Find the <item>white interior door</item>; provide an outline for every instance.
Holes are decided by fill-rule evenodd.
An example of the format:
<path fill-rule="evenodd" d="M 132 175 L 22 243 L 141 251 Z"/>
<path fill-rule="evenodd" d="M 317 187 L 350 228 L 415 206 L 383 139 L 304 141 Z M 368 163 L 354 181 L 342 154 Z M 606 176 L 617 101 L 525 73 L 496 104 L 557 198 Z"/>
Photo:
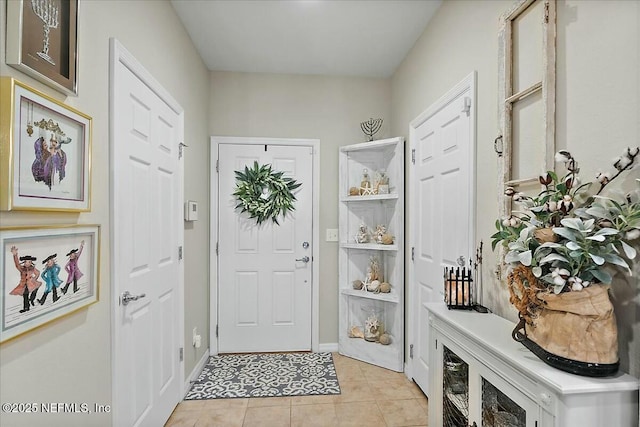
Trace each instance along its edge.
<path fill-rule="evenodd" d="M 183 114 L 181 109 L 121 46 L 112 40 L 112 141 L 112 242 L 114 309 L 114 426 L 162 426 L 181 398 L 184 373 L 180 353 L 183 337 L 182 268 L 179 255 L 183 237 L 181 208 L 182 204 L 183 173 L 178 151 L 183 132 Z"/>
<path fill-rule="evenodd" d="M 311 351 L 312 321 L 312 252 L 313 148 L 306 146 L 251 145 L 219 144 L 219 178 L 218 205 L 219 209 L 218 302 L 218 351 L 222 353 L 237 352 Z M 303 185 L 295 191 L 295 209 L 277 224 L 267 221 L 258 226 L 255 220 L 235 209 L 237 203 L 233 194 L 236 184 L 235 171 L 253 166 L 255 160 L 260 164 L 271 164 L 274 171 L 281 171 Z"/>
<path fill-rule="evenodd" d="M 457 260 L 462 256 L 467 267 L 474 248 L 474 216 L 472 211 L 475 207 L 473 170 L 474 144 L 473 107 L 474 103 L 473 74 L 469 84 L 459 85 L 418 118 L 412 122 L 411 137 L 412 156 L 416 163 L 412 164 L 411 225 L 411 244 L 413 248 L 413 271 L 411 283 L 410 316 L 412 323 L 411 343 L 413 347 L 411 366 L 412 377 L 426 394 L 429 389 L 429 350 L 428 313 L 422 303 L 443 301 L 443 271 L 445 266 L 457 266 Z"/>

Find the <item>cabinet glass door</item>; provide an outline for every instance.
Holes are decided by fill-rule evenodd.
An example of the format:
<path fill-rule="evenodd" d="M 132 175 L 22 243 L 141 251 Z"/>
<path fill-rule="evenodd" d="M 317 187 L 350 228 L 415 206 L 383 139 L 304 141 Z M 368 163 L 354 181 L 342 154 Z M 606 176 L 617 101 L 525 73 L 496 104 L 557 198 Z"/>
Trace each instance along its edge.
<path fill-rule="evenodd" d="M 482 378 L 482 425 L 486 427 L 526 427 L 526 411 L 485 378 Z"/>
<path fill-rule="evenodd" d="M 468 364 L 446 346 L 443 346 L 443 427 L 467 427 L 469 423 L 469 368 Z"/>

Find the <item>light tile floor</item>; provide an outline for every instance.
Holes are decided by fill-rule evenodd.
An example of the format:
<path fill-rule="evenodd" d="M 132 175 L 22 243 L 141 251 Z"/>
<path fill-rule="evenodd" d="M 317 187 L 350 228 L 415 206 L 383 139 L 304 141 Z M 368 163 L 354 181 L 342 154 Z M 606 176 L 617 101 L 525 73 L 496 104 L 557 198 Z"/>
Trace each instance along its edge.
<path fill-rule="evenodd" d="M 369 427 L 427 426 L 428 410 L 426 397 L 419 388 L 402 373 L 398 373 L 333 353 L 333 357 L 341 389 L 341 395 L 305 396 L 293 397 L 196 400 L 184 401 L 177 406 L 165 427 L 281 427 L 340 427 L 344 426 Z"/>

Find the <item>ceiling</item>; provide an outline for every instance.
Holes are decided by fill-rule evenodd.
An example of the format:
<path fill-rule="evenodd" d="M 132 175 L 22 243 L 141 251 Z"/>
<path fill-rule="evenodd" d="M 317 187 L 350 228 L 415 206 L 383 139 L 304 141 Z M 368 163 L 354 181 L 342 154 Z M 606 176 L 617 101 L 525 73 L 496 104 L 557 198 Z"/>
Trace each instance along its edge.
<path fill-rule="evenodd" d="M 204 61 L 209 70 L 228 71 L 381 77 L 391 76 L 421 34 L 442 0 L 193 0 L 170 0 Z"/>

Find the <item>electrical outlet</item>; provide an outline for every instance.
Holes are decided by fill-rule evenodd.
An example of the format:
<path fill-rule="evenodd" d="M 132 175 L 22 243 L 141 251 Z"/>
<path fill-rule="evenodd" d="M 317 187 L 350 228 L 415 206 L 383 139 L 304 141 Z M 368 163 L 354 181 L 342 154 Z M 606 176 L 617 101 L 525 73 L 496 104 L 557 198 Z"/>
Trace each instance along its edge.
<path fill-rule="evenodd" d="M 329 242 L 337 242 L 338 240 L 338 229 L 326 229 L 326 241 Z"/>

